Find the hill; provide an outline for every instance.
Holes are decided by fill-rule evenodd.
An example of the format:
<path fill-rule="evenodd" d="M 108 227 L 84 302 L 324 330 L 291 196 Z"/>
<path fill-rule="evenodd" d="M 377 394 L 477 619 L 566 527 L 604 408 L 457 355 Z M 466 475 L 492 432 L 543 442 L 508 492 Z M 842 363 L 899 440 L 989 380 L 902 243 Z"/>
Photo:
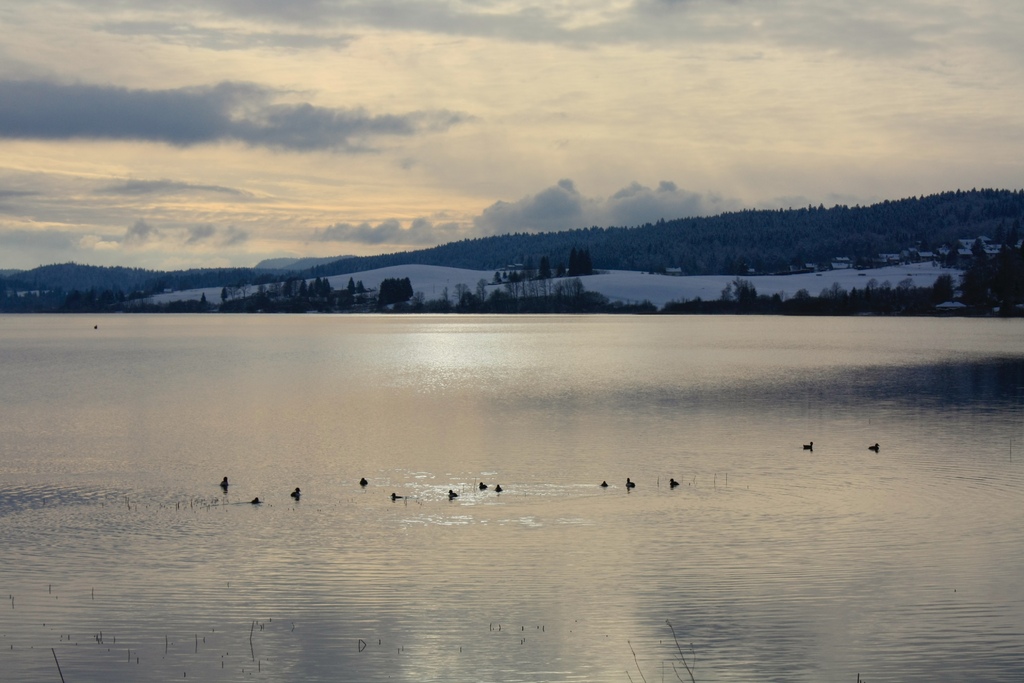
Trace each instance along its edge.
<path fill-rule="evenodd" d="M 547 255 L 553 266 L 566 261 L 572 248 L 587 248 L 595 268 L 605 270 L 659 271 L 677 267 L 683 275 L 774 273 L 810 263 L 826 267 L 835 257 L 845 257 L 861 267 L 876 265 L 880 253 L 898 253 L 911 247 L 926 251 L 984 234 L 998 243 L 1016 243 L 1024 210 L 1024 191 L 996 190 L 971 190 L 884 202 L 866 207 L 840 205 L 826 210 L 823 206 L 783 210 L 749 210 L 701 218 L 685 218 L 632 227 L 596 227 L 552 233 L 530 234 L 521 233 L 459 241 L 425 250 L 349 259 L 316 267 L 309 271 L 310 276 L 325 276 L 406 264 L 421 264 L 485 270 L 502 269 L 512 263 L 534 268 Z"/>
<path fill-rule="evenodd" d="M 925 259 L 966 268 L 972 256 L 961 241 L 984 236 L 991 238 L 990 248 L 1018 243 L 1024 211 L 1024 191 L 982 189 L 883 202 L 870 206 L 811 207 L 782 210 L 747 210 L 710 217 L 677 219 L 632 227 L 599 227 L 538 234 L 519 233 L 458 241 L 428 249 L 374 256 L 263 262 L 260 268 L 203 269 L 166 272 L 69 264 L 49 265 L 0 277 L 0 311 L 69 310 L 64 299 L 78 291 L 76 301 L 85 311 L 100 301 L 113 303 L 174 291 L 267 285 L 289 279 L 333 278 L 398 266 L 423 265 L 478 271 L 490 282 L 497 271 L 524 271 L 527 276 L 547 264 L 553 272 L 568 264 L 572 276 L 571 253 L 585 250 L 588 264 L 598 271 L 670 272 L 690 276 L 750 276 L 805 270 L 827 270 L 836 258 L 859 267 L 877 267 L 893 260 L 891 254 L 926 254 Z M 977 279 L 975 300 L 982 301 L 994 271 Z M 18 294 L 36 292 L 34 301 Z M 1022 299 L 1012 292 L 1000 298 Z"/>

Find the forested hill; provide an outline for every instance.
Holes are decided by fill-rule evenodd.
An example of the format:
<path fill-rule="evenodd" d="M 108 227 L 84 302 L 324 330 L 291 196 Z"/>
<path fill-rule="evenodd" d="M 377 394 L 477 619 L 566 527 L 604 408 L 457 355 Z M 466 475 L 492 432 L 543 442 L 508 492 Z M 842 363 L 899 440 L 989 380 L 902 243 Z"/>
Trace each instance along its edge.
<path fill-rule="evenodd" d="M 567 263 L 572 249 L 587 250 L 594 268 L 654 271 L 678 267 L 683 274 L 745 274 L 751 271 L 769 273 L 809 263 L 826 264 L 838 256 L 867 265 L 880 253 L 894 253 L 913 247 L 925 251 L 984 235 L 999 243 L 1015 243 L 1021 235 L 1021 220 L 1024 215 L 1024 190 L 970 190 L 885 202 L 869 206 L 740 211 L 711 217 L 675 219 L 636 227 L 597 227 L 538 234 L 523 233 L 459 241 L 429 249 L 369 257 L 347 257 L 287 275 L 313 278 L 403 264 L 423 264 L 498 271 L 513 263 L 535 268 L 545 256 L 553 268 Z M 284 271 L 241 268 L 161 272 L 138 269 L 61 264 L 0 276 L 0 292 L 35 290 L 120 291 L 123 296 L 174 289 L 260 284 L 284 279 Z"/>
<path fill-rule="evenodd" d="M 1017 242 L 1024 209 L 1024 191 L 994 190 L 971 190 L 884 202 L 870 206 L 812 207 L 782 210 L 747 210 L 710 217 L 677 219 L 634 227 L 590 228 L 538 234 L 516 234 L 460 241 L 424 250 L 371 257 L 351 258 L 310 269 L 312 275 L 330 275 L 411 263 L 489 270 L 500 269 L 509 264 L 535 265 L 546 255 L 554 265 L 566 259 L 571 249 L 588 249 L 595 268 L 652 271 L 679 267 L 683 274 L 746 274 L 750 268 L 757 272 L 778 272 L 792 265 L 826 264 L 838 256 L 868 265 L 881 253 L 897 253 L 912 246 L 925 251 L 983 234 L 997 242 Z"/>

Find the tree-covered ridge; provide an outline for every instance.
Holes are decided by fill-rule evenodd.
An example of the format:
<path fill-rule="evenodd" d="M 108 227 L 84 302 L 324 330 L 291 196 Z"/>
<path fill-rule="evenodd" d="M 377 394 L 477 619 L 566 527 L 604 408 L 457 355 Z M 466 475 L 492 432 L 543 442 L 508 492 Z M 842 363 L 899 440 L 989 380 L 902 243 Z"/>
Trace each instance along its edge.
<path fill-rule="evenodd" d="M 747 210 L 710 217 L 681 218 L 633 227 L 595 227 L 540 234 L 521 233 L 465 240 L 423 250 L 370 257 L 358 257 L 316 267 L 309 272 L 316 275 L 330 275 L 404 264 L 436 265 L 485 270 L 499 269 L 514 263 L 535 269 L 546 255 L 555 265 L 575 248 L 587 248 L 594 268 L 649 271 L 679 268 L 683 275 L 745 274 L 751 270 L 763 273 L 777 272 L 809 263 L 825 265 L 837 257 L 846 257 L 856 264 L 871 266 L 881 253 L 897 253 L 910 247 L 928 251 L 961 239 L 987 235 L 1000 244 L 1013 233 L 1019 234 L 1024 210 L 1024 190 L 971 190 L 889 201 L 865 207 L 840 205 L 827 209 L 822 206 L 780 210 Z"/>

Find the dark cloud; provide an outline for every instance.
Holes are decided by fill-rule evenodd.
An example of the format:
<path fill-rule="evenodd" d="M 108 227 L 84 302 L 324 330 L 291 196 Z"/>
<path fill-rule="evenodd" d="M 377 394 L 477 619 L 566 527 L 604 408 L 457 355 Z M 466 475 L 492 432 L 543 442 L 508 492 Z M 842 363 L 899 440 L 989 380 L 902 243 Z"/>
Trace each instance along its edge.
<path fill-rule="evenodd" d="M 401 232 L 401 225 L 397 220 L 389 219 L 373 227 L 367 221 L 357 225 L 346 223 L 338 223 L 321 230 L 315 232 L 312 239 L 316 241 L 333 242 L 357 242 L 371 244 L 393 243 Z"/>
<path fill-rule="evenodd" d="M 127 229 L 123 239 L 123 243 L 136 245 L 145 243 L 151 239 L 159 236 L 160 232 L 144 220 L 139 219 L 131 227 Z"/>
<path fill-rule="evenodd" d="M 213 224 L 199 224 L 184 228 L 185 244 L 191 246 L 210 243 L 222 246 L 234 246 L 246 242 L 249 238 L 248 232 L 229 227 L 223 231 L 219 231 Z"/>
<path fill-rule="evenodd" d="M 423 132 L 443 131 L 468 119 L 465 115 L 443 111 L 372 115 L 360 109 L 333 109 L 304 104 L 280 104 L 273 101 L 282 94 L 250 83 L 225 82 L 215 86 L 161 90 L 132 90 L 117 87 L 9 80 L 0 82 L 0 137 L 22 139 L 75 139 L 144 140 L 180 146 L 236 141 L 250 145 L 301 151 L 323 150 L 362 151 L 369 149 L 369 139 L 385 136 L 408 136 Z"/>
<path fill-rule="evenodd" d="M 499 234 L 513 232 L 536 232 L 569 229 L 583 227 L 586 220 L 586 199 L 579 194 L 571 180 L 563 179 L 556 185 L 531 196 L 525 197 L 516 202 L 499 201 L 484 210 L 483 214 L 474 220 L 476 226 L 487 234 Z"/>
<path fill-rule="evenodd" d="M 226 194 L 238 197 L 251 196 L 248 192 L 222 186 L 194 184 L 179 181 L 165 180 L 139 180 L 131 179 L 121 183 L 96 190 L 100 194 L 131 195 L 141 195 L 156 194 L 165 195 L 174 194 L 215 193 Z"/>
<path fill-rule="evenodd" d="M 246 231 L 239 230 L 233 227 L 229 227 L 226 232 L 223 243 L 224 246 L 234 246 L 246 242 L 249 238 L 249 233 Z"/>
<path fill-rule="evenodd" d="M 348 223 L 338 223 L 321 230 L 317 230 L 312 237 L 312 241 L 337 242 L 350 242 L 377 245 L 381 244 L 398 245 L 431 246 L 461 238 L 461 228 L 457 223 L 451 222 L 436 224 L 424 218 L 419 218 L 412 221 L 408 229 L 403 228 L 400 222 L 394 219 L 388 219 L 374 226 L 366 222 L 355 225 Z"/>
<path fill-rule="evenodd" d="M 16 198 L 36 195 L 39 193 L 30 191 L 6 190 L 0 190 L 0 200 L 8 198 Z"/>
<path fill-rule="evenodd" d="M 207 240 L 215 234 L 216 228 L 210 224 L 203 224 L 190 227 L 187 230 L 188 236 L 186 242 L 188 244 L 195 244 L 203 242 Z"/>
<path fill-rule="evenodd" d="M 10 190 L 4 190 L 0 189 L 0 213 L 22 214 L 22 207 L 18 206 L 18 202 L 10 200 L 17 200 L 36 196 L 40 193 L 30 191 Z"/>
<path fill-rule="evenodd" d="M 515 202 L 498 201 L 473 220 L 477 230 L 484 234 L 557 231 L 595 226 L 633 226 L 664 219 L 671 219 L 716 213 L 740 207 L 740 203 L 711 195 L 707 196 L 681 189 L 669 181 L 662 181 L 657 188 L 652 189 L 635 182 L 605 199 L 584 197 L 570 180 L 561 180 L 558 184 Z"/>
<path fill-rule="evenodd" d="M 699 194 L 679 189 L 673 182 L 662 181 L 656 189 L 651 189 L 635 182 L 611 196 L 607 203 L 606 209 L 609 216 L 609 225 L 635 225 L 655 221 L 662 218 L 669 219 L 699 215 L 709 213 L 705 198 Z"/>

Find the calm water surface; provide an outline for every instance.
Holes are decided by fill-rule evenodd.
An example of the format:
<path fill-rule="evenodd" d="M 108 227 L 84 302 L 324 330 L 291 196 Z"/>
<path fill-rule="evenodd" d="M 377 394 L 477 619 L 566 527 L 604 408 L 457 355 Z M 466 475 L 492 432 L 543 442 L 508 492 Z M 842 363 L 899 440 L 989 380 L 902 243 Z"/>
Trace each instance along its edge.
<path fill-rule="evenodd" d="M 638 681 L 687 680 L 669 621 L 698 681 L 989 681 L 1024 681 L 1024 325 L 1021 321 L 714 317 L 165 316 L 0 316 L 0 681 L 56 681 L 100 681 Z M 226 496 L 217 485 L 225 474 L 232 483 Z"/>

